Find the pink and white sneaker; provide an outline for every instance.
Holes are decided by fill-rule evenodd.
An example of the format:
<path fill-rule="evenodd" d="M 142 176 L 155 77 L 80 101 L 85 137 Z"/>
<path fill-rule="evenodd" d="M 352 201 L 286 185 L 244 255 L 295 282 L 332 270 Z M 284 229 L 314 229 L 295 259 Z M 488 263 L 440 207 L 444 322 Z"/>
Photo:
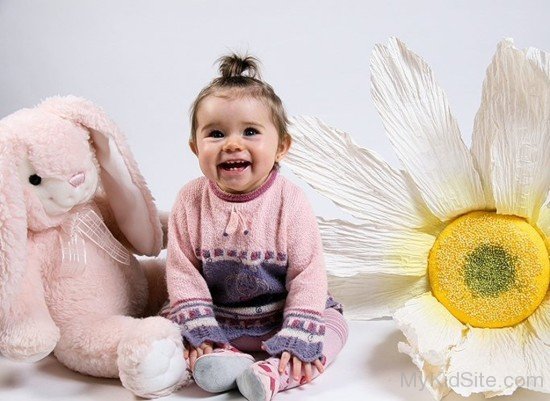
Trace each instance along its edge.
<path fill-rule="evenodd" d="M 267 362 L 261 361 L 249 366 L 237 379 L 237 386 L 241 394 L 249 401 L 270 401 L 279 390 L 280 382 L 280 375 L 276 368 Z"/>

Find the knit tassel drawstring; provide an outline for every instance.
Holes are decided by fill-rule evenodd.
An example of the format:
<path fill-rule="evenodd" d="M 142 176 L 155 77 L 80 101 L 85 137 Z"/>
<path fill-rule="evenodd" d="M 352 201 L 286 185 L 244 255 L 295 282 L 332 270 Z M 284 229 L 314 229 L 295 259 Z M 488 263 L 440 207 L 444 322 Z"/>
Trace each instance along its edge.
<path fill-rule="evenodd" d="M 233 206 L 225 229 L 223 235 L 226 236 L 234 234 L 237 230 L 240 224 L 244 228 L 243 233 L 244 235 L 248 235 L 249 231 L 246 222 L 243 217 L 241 213 L 239 212 L 235 206 Z"/>
<path fill-rule="evenodd" d="M 249 229 L 245 220 L 241 213 L 239 213 L 240 220 L 243 228 L 244 228 L 243 233 L 244 235 L 248 235 L 249 233 Z"/>

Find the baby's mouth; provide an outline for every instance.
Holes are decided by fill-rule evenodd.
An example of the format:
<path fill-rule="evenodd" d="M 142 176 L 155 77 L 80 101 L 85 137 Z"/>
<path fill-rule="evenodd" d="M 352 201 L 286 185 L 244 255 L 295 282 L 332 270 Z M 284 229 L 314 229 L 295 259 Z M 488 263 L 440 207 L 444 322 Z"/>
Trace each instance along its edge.
<path fill-rule="evenodd" d="M 251 162 L 242 160 L 237 160 L 239 161 L 229 161 L 218 164 L 218 168 L 220 168 L 226 171 L 241 171 L 245 169 L 252 164 Z"/>

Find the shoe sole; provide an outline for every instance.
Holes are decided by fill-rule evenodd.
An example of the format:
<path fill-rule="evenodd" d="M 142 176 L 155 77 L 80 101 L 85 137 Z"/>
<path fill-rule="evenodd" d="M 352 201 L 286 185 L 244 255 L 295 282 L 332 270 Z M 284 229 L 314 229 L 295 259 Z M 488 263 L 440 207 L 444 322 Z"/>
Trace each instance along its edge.
<path fill-rule="evenodd" d="M 215 356 L 211 354 L 197 359 L 194 368 L 194 379 L 198 386 L 204 390 L 211 393 L 218 393 L 227 391 L 236 387 L 236 380 L 239 375 L 255 362 L 244 356 Z"/>
<path fill-rule="evenodd" d="M 237 379 L 237 386 L 240 392 L 247 400 L 252 401 L 263 401 L 267 400 L 267 396 L 265 388 L 263 384 L 260 380 L 255 373 L 250 370 L 245 370 Z"/>

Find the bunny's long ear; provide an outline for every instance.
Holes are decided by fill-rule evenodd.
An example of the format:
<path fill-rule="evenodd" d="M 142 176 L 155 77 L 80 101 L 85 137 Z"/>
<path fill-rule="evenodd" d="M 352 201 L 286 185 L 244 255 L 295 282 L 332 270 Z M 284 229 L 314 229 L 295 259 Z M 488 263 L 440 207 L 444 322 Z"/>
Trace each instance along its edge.
<path fill-rule="evenodd" d="M 26 268 L 27 238 L 27 221 L 23 190 L 17 170 L 15 145 L 6 138 L 6 133 L 0 126 L 0 318 L 9 309 L 15 296 L 19 293 L 20 284 Z"/>
<path fill-rule="evenodd" d="M 117 127 L 99 107 L 84 99 L 72 96 L 49 98 L 38 106 L 43 109 L 54 113 L 61 117 L 76 122 L 89 130 L 100 168 L 101 181 L 111 210 L 121 231 L 136 251 L 140 254 L 152 256 L 157 254 L 161 251 L 163 235 L 157 210 L 150 192 L 142 176 L 122 134 Z"/>

